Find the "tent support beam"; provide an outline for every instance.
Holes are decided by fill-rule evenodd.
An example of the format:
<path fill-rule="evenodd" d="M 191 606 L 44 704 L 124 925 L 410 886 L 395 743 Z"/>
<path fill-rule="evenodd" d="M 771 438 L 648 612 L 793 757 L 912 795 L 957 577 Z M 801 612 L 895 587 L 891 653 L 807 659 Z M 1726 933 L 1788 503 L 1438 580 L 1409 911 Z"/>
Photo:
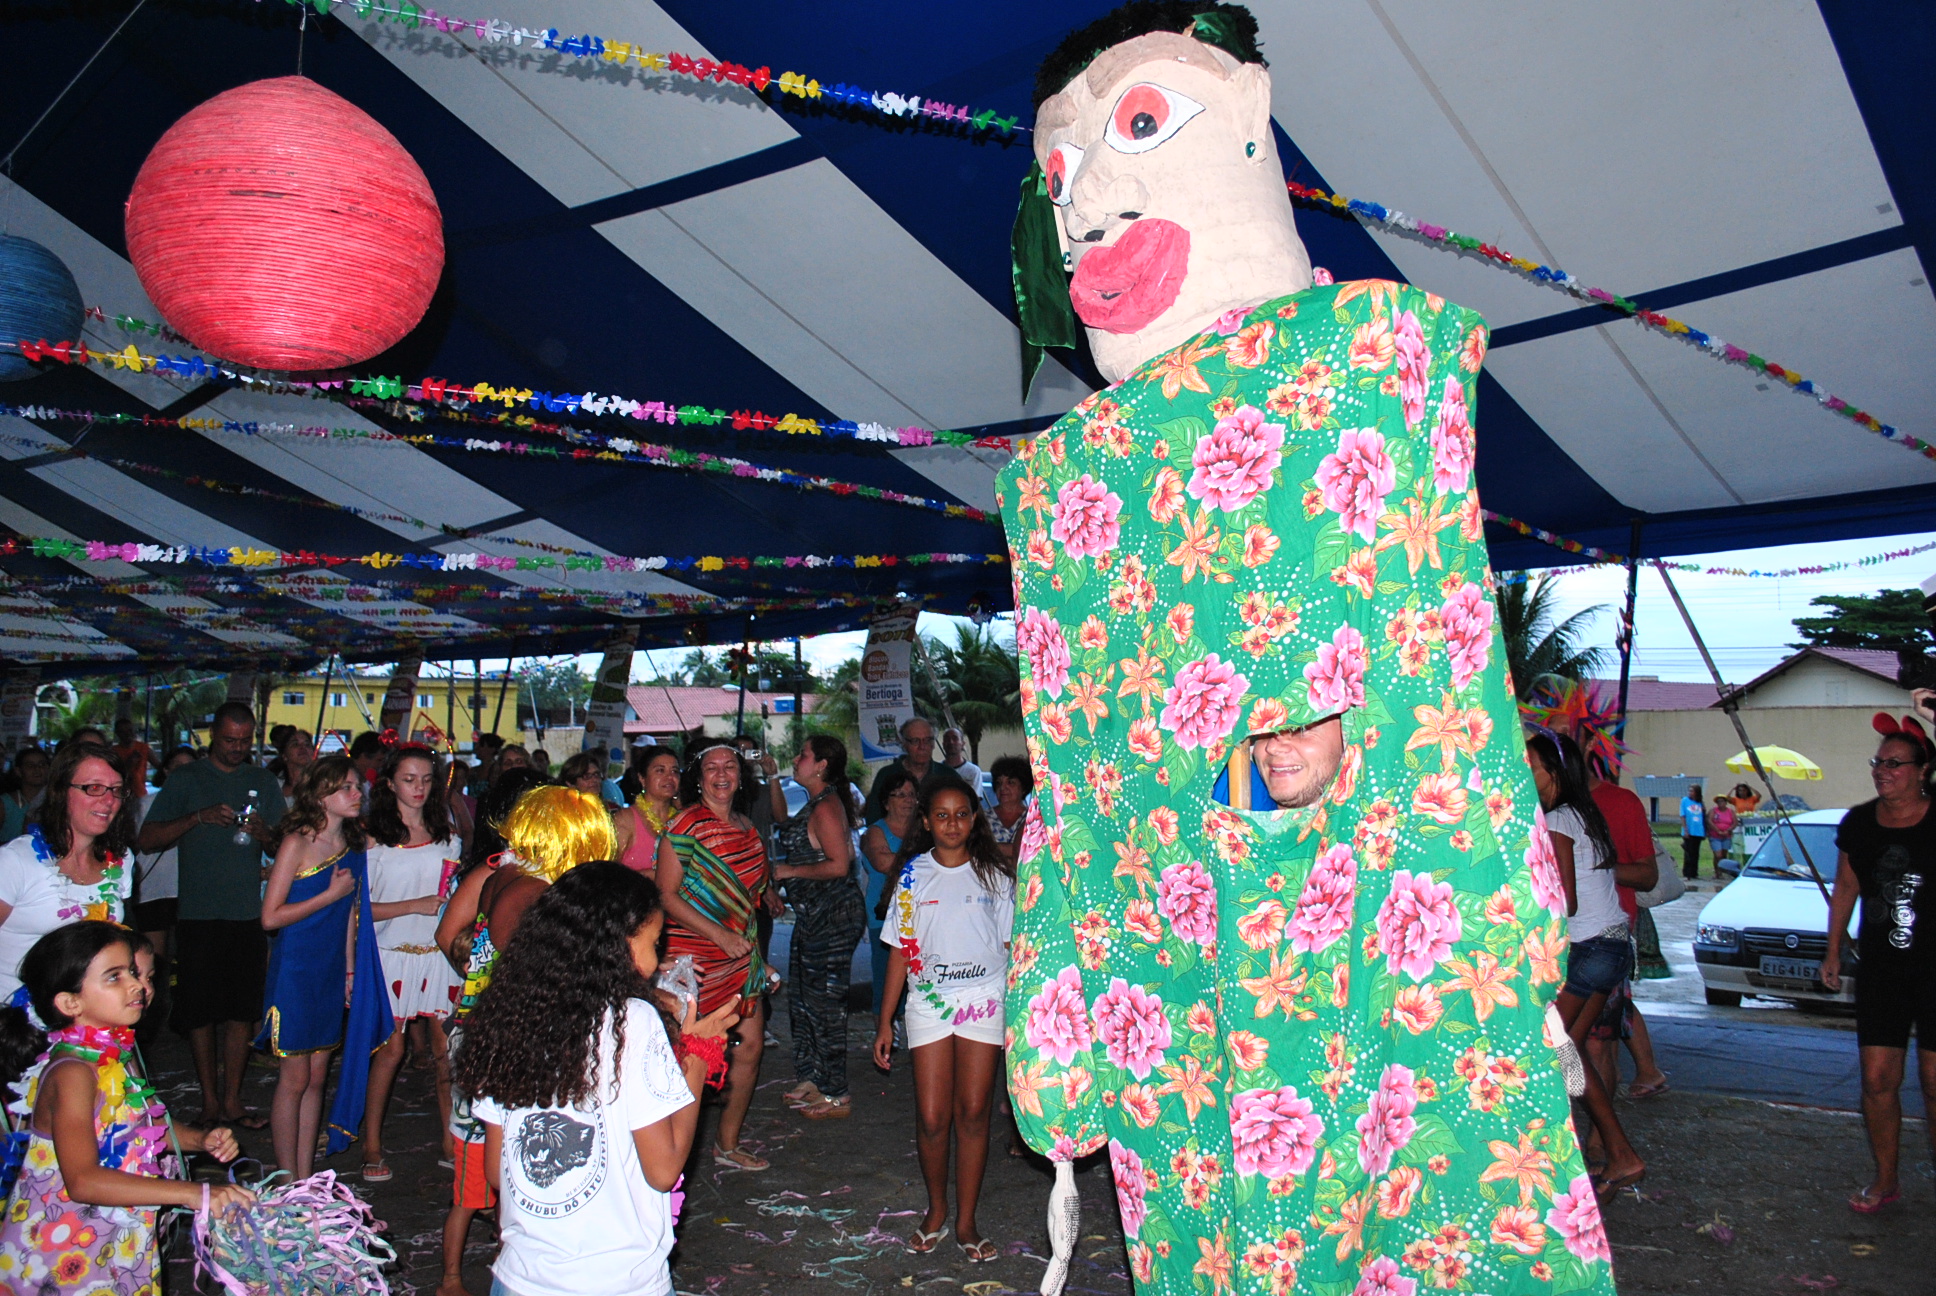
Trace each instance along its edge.
<path fill-rule="evenodd" d="M 1618 730 L 1623 733 L 1627 714 L 1635 631 L 1638 577 L 1642 536 L 1642 521 L 1637 517 L 1632 520 L 1628 554 L 1626 599 L 1619 646 L 1621 660 L 1618 695 Z"/>
<path fill-rule="evenodd" d="M 1789 837 L 1793 837 L 1826 904 L 1831 904 L 1829 889 L 1799 833 L 1794 833 L 1771 776 L 1765 768 L 1740 719 L 1738 695 L 1730 692 L 1676 587 L 1662 562 L 1656 558 L 1652 563 L 1665 585 L 1721 696 L 1723 709 L 1728 716 L 1756 774 L 1767 789 L 1778 819 L 1776 836 L 1781 842 L 1786 857 Z"/>

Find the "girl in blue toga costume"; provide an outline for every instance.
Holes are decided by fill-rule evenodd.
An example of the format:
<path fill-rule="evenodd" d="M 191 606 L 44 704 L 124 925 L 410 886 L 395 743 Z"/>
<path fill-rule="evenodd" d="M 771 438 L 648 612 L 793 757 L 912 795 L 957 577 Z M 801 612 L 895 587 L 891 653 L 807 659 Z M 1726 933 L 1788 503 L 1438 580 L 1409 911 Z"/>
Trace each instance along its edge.
<path fill-rule="evenodd" d="M 331 755 L 312 765 L 296 788 L 293 805 L 280 824 L 281 838 L 264 896 L 261 924 L 274 935 L 265 993 L 263 1030 L 256 1042 L 281 1060 L 271 1122 L 278 1164 L 299 1180 L 311 1174 L 331 1053 L 341 1044 L 347 1057 L 330 1114 L 327 1154 L 346 1149 L 361 1123 L 370 1055 L 392 1033 L 393 1023 L 380 968 L 368 887 L 364 834 L 359 819 L 363 784 L 348 758 Z"/>

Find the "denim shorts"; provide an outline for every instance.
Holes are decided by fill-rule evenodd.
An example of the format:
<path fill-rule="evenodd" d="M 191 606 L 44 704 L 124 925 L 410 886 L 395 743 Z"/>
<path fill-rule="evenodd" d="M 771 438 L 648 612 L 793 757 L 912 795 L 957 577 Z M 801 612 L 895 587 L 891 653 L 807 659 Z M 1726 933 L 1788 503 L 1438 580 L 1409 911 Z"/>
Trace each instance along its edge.
<path fill-rule="evenodd" d="M 1609 995 L 1630 977 L 1633 969 L 1633 947 L 1630 940 L 1604 937 L 1597 937 L 1571 945 L 1564 992 L 1586 999 L 1598 994 Z"/>

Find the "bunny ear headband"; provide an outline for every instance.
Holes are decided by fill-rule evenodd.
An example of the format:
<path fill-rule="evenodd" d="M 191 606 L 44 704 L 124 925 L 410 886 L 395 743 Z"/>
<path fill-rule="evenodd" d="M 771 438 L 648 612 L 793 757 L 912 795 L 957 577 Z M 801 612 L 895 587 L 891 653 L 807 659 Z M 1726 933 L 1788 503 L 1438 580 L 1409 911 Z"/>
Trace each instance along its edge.
<path fill-rule="evenodd" d="M 1912 717 L 1904 717 L 1899 720 L 1885 712 L 1877 712 L 1872 719 L 1872 726 L 1877 733 L 1885 737 L 1898 737 L 1914 742 L 1926 756 L 1931 752 L 1931 742 L 1920 722 Z"/>

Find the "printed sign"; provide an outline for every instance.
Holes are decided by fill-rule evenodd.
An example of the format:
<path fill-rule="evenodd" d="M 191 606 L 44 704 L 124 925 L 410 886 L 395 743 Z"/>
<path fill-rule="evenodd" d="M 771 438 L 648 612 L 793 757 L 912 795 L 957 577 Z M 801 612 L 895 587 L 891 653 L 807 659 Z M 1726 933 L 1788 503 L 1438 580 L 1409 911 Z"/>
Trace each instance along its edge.
<path fill-rule="evenodd" d="M 608 642 L 594 681 L 590 699 L 585 709 L 585 726 L 581 751 L 602 751 L 606 761 L 606 778 L 617 779 L 625 772 L 626 752 L 624 724 L 628 707 L 626 688 L 639 633 L 639 626 L 635 623 L 619 629 Z"/>
<path fill-rule="evenodd" d="M 900 727 L 916 715 L 913 701 L 911 663 L 917 615 L 913 608 L 899 610 L 872 621 L 860 665 L 858 711 L 862 762 L 886 761 L 902 754 Z"/>

